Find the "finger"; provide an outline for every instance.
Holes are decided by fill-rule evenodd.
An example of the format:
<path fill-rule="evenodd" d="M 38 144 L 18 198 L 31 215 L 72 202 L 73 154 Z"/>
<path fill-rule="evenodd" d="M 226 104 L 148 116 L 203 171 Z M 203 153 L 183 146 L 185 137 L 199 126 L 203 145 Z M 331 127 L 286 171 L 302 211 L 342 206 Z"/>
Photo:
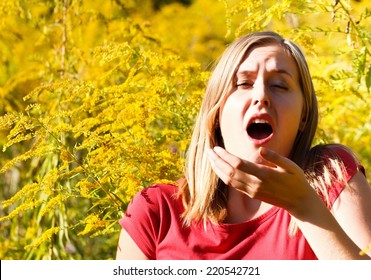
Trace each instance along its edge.
<path fill-rule="evenodd" d="M 211 166 L 216 175 L 227 185 L 233 187 L 237 189 L 245 190 L 247 186 L 247 183 L 249 180 L 247 176 L 245 176 L 249 174 L 244 173 L 237 169 L 233 167 L 222 158 L 217 155 L 214 150 L 209 149 L 207 153 Z"/>
<path fill-rule="evenodd" d="M 260 172 L 262 167 L 258 164 L 245 160 L 242 159 L 230 153 L 224 149 L 220 147 L 214 147 L 214 151 L 219 157 L 223 159 L 231 166 L 244 172 L 251 174 L 255 174 Z"/>
<path fill-rule="evenodd" d="M 235 174 L 234 168 L 213 150 L 208 148 L 207 153 L 211 166 L 214 171 L 221 179 L 226 178 L 233 178 Z"/>
<path fill-rule="evenodd" d="M 265 160 L 286 171 L 287 172 L 292 174 L 296 172 L 299 168 L 294 162 L 287 158 L 280 155 L 272 150 L 262 147 L 260 147 L 259 152 L 260 156 Z"/>
<path fill-rule="evenodd" d="M 231 166 L 235 168 L 237 168 L 242 165 L 242 160 L 238 157 L 228 152 L 223 148 L 218 146 L 215 146 L 213 150 L 217 156 L 218 156 L 221 158 Z"/>

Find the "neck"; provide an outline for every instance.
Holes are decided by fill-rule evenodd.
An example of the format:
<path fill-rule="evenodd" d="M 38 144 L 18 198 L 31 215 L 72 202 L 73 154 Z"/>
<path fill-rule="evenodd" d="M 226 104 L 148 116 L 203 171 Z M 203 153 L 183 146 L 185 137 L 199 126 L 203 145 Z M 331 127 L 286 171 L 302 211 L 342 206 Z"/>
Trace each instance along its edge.
<path fill-rule="evenodd" d="M 272 208 L 272 205 L 266 203 L 259 200 L 250 198 L 248 195 L 234 188 L 230 187 L 228 195 L 228 215 L 225 223 L 233 224 L 240 223 L 251 220 L 263 214 L 267 211 Z"/>

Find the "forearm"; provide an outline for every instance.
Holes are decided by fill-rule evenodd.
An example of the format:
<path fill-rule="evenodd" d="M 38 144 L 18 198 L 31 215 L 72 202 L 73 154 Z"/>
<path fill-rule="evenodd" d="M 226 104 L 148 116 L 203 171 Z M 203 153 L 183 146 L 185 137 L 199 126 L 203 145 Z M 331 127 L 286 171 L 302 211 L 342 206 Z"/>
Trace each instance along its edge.
<path fill-rule="evenodd" d="M 344 231 L 334 217 L 319 198 L 313 197 L 305 203 L 303 203 L 300 211 L 292 211 L 292 215 L 301 231 L 307 240 L 313 250 L 319 259 L 371 259 L 367 256 L 361 256 L 360 253 L 361 250 Z M 311 206 L 306 208 L 305 205 Z M 304 211 L 305 207 L 308 211 Z"/>

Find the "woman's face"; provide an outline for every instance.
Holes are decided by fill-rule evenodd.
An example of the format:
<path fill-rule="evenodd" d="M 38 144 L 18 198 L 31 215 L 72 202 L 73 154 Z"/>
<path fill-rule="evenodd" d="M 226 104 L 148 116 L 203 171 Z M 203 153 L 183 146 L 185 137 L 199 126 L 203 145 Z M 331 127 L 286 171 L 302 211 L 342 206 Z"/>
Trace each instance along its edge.
<path fill-rule="evenodd" d="M 248 52 L 246 57 L 238 69 L 235 79 L 235 87 L 223 103 L 221 108 L 220 123 L 222 136 L 226 150 L 240 158 L 258 163 L 261 162 L 257 152 L 259 147 L 266 147 L 275 151 L 285 157 L 289 156 L 300 125 L 302 121 L 303 98 L 299 82 L 298 70 L 294 59 L 279 44 L 270 44 L 262 46 L 254 47 Z"/>

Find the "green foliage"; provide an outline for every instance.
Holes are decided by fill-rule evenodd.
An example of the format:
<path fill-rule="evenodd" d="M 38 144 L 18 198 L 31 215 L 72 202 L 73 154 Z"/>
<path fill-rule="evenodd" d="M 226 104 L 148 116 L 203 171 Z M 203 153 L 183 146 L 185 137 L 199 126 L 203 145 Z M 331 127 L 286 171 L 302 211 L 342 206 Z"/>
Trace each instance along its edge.
<path fill-rule="evenodd" d="M 251 1 L 213 0 L 200 1 L 148 1 L 142 0 L 120 1 L 95 1 L 59 0 L 9 1 L 0 3 L 0 97 L 0 144 L 2 148 L 0 160 L 0 199 L 2 203 L 0 210 L 0 259 L 108 259 L 114 257 L 120 228 L 118 222 L 131 198 L 139 190 L 155 182 L 178 179 L 182 174 L 183 159 L 209 74 L 209 66 L 234 38 L 255 30 L 272 29 L 301 44 L 307 54 L 319 99 L 322 116 L 316 142 L 336 141 L 350 146 L 360 157 L 367 170 L 371 168 L 371 125 L 369 104 L 371 83 L 370 48 L 370 11 L 365 4 L 336 1 L 336 5 L 323 1 Z"/>

